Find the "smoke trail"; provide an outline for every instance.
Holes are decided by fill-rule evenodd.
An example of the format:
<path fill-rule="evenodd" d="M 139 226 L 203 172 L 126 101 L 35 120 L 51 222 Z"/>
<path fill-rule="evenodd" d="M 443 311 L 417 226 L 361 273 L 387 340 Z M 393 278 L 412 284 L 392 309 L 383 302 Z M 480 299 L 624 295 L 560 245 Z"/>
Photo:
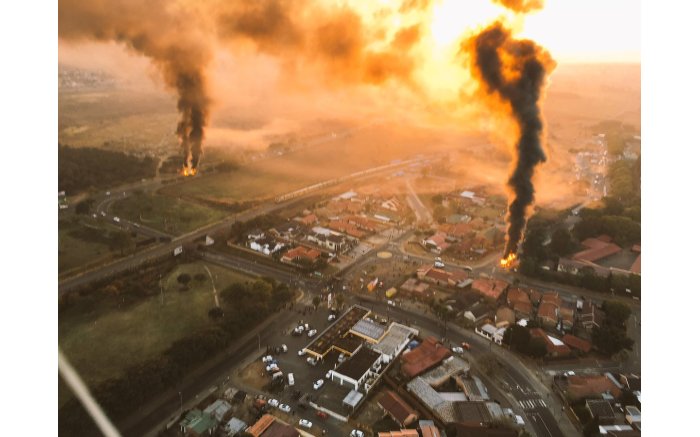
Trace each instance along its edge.
<path fill-rule="evenodd" d="M 149 58 L 162 74 L 165 84 L 177 92 L 178 98 L 177 106 L 180 116 L 176 131 L 183 149 L 185 167 L 197 168 L 202 152 L 202 142 L 209 109 L 209 99 L 206 91 L 205 68 L 210 58 L 209 43 L 199 29 L 206 28 L 196 22 L 198 16 L 184 4 L 170 0 L 94 0 L 90 1 L 74 0 L 58 0 L 58 19 L 59 37 L 66 41 L 82 41 L 87 40 L 120 42 L 132 50 Z"/>
<path fill-rule="evenodd" d="M 527 209 L 534 201 L 534 187 L 532 181 L 535 167 L 546 159 L 541 142 L 543 124 L 538 104 L 546 76 L 556 65 L 546 51 L 530 40 L 514 40 L 509 32 L 500 22 L 496 22 L 478 34 L 462 42 L 461 52 L 469 54 L 471 70 L 488 96 L 496 96 L 507 103 L 519 129 L 519 137 L 515 146 L 515 165 L 507 184 L 515 193 L 508 210 L 508 228 L 504 259 L 516 253 L 526 222 Z"/>

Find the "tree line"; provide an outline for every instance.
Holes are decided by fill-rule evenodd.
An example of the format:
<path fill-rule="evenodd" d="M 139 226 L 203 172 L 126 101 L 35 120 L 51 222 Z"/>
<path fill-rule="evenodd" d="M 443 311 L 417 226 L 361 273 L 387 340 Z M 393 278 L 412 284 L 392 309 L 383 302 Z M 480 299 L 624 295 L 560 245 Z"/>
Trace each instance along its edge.
<path fill-rule="evenodd" d="M 93 148 L 75 148 L 59 144 L 58 159 L 58 179 L 59 191 L 65 191 L 69 194 L 95 189 L 107 188 L 119 184 L 136 181 L 145 178 L 151 178 L 155 176 L 158 163 L 156 158 L 148 157 L 140 158 L 120 152 Z"/>

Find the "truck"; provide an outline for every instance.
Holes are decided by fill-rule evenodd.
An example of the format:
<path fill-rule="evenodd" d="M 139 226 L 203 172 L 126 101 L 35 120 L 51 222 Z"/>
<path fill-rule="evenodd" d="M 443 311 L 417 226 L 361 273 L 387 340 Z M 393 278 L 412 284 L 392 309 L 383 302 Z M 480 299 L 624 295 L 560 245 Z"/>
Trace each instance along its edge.
<path fill-rule="evenodd" d="M 288 376 L 288 385 L 293 387 L 295 382 L 293 373 L 289 373 Z"/>

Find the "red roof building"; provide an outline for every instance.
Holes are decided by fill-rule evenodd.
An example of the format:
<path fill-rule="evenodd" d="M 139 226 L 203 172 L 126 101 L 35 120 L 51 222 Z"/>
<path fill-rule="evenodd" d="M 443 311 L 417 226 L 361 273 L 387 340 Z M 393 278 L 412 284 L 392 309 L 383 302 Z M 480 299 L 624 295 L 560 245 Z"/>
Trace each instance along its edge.
<path fill-rule="evenodd" d="M 296 262 L 305 259 L 311 262 L 315 262 L 320 256 L 321 252 L 315 249 L 307 248 L 303 246 L 299 246 L 289 250 L 281 257 L 281 261 L 289 263 Z"/>
<path fill-rule="evenodd" d="M 621 395 L 621 391 L 614 382 L 604 375 L 592 375 L 582 376 L 576 375 L 568 377 L 568 383 L 567 392 L 573 400 L 589 397 L 598 397 L 605 393 L 609 393 L 617 398 Z"/>
<path fill-rule="evenodd" d="M 569 347 L 560 340 L 554 337 L 549 336 L 546 332 L 539 328 L 534 328 L 530 330 L 530 332 L 532 337 L 538 337 L 543 339 L 545 343 L 547 350 L 547 354 L 552 357 L 566 357 L 570 355 L 571 351 Z"/>
<path fill-rule="evenodd" d="M 414 377 L 434 367 L 451 355 L 450 350 L 437 341 L 434 337 L 428 337 L 417 347 L 409 352 L 401 355 L 401 369 L 404 374 L 410 378 Z"/>
<path fill-rule="evenodd" d="M 498 300 L 501 295 L 506 289 L 510 285 L 506 282 L 501 280 L 485 279 L 479 278 L 474 281 L 471 286 L 473 290 L 478 292 L 485 297 L 495 300 Z"/>
<path fill-rule="evenodd" d="M 592 347 L 590 342 L 586 340 L 580 338 L 569 334 L 563 336 L 562 340 L 565 344 L 571 348 L 576 349 L 584 353 L 589 353 Z"/>
<path fill-rule="evenodd" d="M 378 401 L 379 406 L 401 427 L 405 427 L 415 422 L 418 418 L 417 412 L 407 404 L 404 400 L 400 398 L 398 394 L 393 391 L 387 391 Z"/>

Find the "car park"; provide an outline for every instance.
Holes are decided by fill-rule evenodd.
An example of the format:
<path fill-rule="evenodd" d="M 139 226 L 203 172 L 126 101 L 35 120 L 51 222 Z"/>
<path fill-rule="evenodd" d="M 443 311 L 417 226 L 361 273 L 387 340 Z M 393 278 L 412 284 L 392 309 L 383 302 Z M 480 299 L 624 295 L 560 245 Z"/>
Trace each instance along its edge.
<path fill-rule="evenodd" d="M 323 386 L 324 382 L 324 380 L 322 379 L 318 379 L 313 385 L 314 390 L 318 390 L 319 389 Z"/>
<path fill-rule="evenodd" d="M 304 419 L 300 419 L 298 423 L 299 425 L 300 426 L 309 429 L 314 425 L 311 424 L 313 423 L 308 420 Z"/>
<path fill-rule="evenodd" d="M 285 404 L 280 404 L 278 408 L 282 411 L 286 413 L 290 413 L 291 412 L 291 408 L 289 405 Z"/>

